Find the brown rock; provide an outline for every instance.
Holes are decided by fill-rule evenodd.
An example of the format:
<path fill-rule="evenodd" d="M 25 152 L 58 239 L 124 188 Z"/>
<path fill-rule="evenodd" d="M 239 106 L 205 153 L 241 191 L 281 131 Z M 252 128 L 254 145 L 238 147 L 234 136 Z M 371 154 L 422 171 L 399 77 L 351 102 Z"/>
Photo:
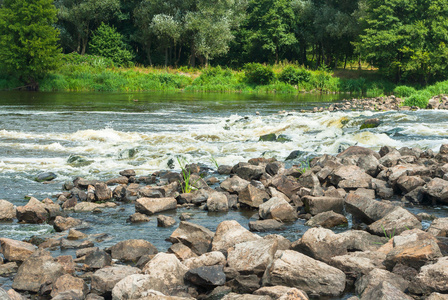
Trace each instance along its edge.
<path fill-rule="evenodd" d="M 140 269 L 128 266 L 118 265 L 116 266 L 111 266 L 103 268 L 98 270 L 92 275 L 91 280 L 91 290 L 100 295 L 104 295 L 111 292 L 114 287 L 119 281 L 128 276 L 134 274 L 140 274 Z"/>
<path fill-rule="evenodd" d="M 251 184 L 249 184 L 249 185 L 239 193 L 238 202 L 242 203 L 251 207 L 257 208 L 266 201 L 270 198 L 266 191 L 257 188 Z"/>
<path fill-rule="evenodd" d="M 258 235 L 252 233 L 240 225 L 236 220 L 230 220 L 221 222 L 217 227 L 212 243 L 212 251 L 218 251 L 227 252 L 228 249 L 239 243 L 261 239 Z"/>
<path fill-rule="evenodd" d="M 421 229 L 422 226 L 419 220 L 407 210 L 400 207 L 396 207 L 389 213 L 381 219 L 369 225 L 367 229 L 370 233 L 382 236 L 384 235 L 391 236 L 397 235 L 407 230 L 414 229 Z"/>
<path fill-rule="evenodd" d="M 316 215 L 320 213 L 329 211 L 333 211 L 337 213 L 342 213 L 344 206 L 344 198 L 324 197 L 318 197 L 306 196 L 301 199 L 304 203 L 306 212 L 310 213 L 312 215 Z"/>
<path fill-rule="evenodd" d="M 282 221 L 283 222 L 291 222 L 297 220 L 298 217 L 297 212 L 289 203 L 282 199 L 274 197 L 259 206 L 259 214 L 260 218 L 265 219 L 270 219 L 270 218 Z"/>
<path fill-rule="evenodd" d="M 243 274 L 255 274 L 260 275 L 264 273 L 268 265 L 273 261 L 274 255 L 279 247 L 275 240 L 267 240 L 261 239 L 259 240 L 251 241 L 237 244 L 228 250 L 228 256 L 227 260 L 228 266 Z"/>
<path fill-rule="evenodd" d="M 106 201 L 111 199 L 112 197 L 112 192 L 109 188 L 106 183 L 100 182 L 96 183 L 95 182 L 94 188 L 95 186 L 95 197 L 96 201 Z"/>
<path fill-rule="evenodd" d="M 169 238 L 170 242 L 175 243 L 182 243 L 190 248 L 195 254 L 200 255 L 206 253 L 209 249 L 212 240 L 214 235 L 211 231 L 204 227 L 199 225 L 184 221 L 181 221 L 178 228 L 173 232 Z"/>
<path fill-rule="evenodd" d="M 45 205 L 32 196 L 27 205 L 17 207 L 16 214 L 17 212 L 17 219 L 26 223 L 42 223 L 47 221 L 50 217 L 49 212 L 45 209 Z"/>
<path fill-rule="evenodd" d="M 369 188 L 371 184 L 372 177 L 364 172 L 361 168 L 353 165 L 349 165 L 347 166 L 343 165 L 334 170 L 334 173 L 329 176 L 332 183 L 336 186 L 340 188 L 348 189 L 365 188 Z"/>
<path fill-rule="evenodd" d="M 433 235 L 434 236 L 448 237 L 448 218 L 438 218 L 433 221 L 427 231 L 429 233 Z"/>
<path fill-rule="evenodd" d="M 82 222 L 81 220 L 70 217 L 65 218 L 60 216 L 57 216 L 54 221 L 54 227 L 57 232 L 61 232 L 74 227 L 79 226 Z"/>
<path fill-rule="evenodd" d="M 436 263 L 423 266 L 420 272 L 415 279 L 411 284 L 409 288 L 412 293 L 419 294 L 428 294 L 432 292 L 448 293 L 448 257 L 443 257 L 438 259 Z"/>
<path fill-rule="evenodd" d="M 20 261 L 18 262 L 24 261 L 30 257 L 34 253 L 37 248 L 33 245 L 29 243 L 24 242 L 6 238 L 0 238 L 1 248 L 1 252 L 4 256 L 6 260 L 11 261 Z"/>
<path fill-rule="evenodd" d="M 176 209 L 177 205 L 177 202 L 175 198 L 141 198 L 136 200 L 135 204 L 135 208 L 136 212 L 139 212 L 145 214 L 150 215 L 154 214 L 158 212 L 174 209 Z"/>
<path fill-rule="evenodd" d="M 353 193 L 349 193 L 346 197 L 345 202 L 345 207 L 347 212 L 352 214 L 354 218 L 355 218 L 367 224 L 370 224 L 386 216 L 394 207 L 393 205 L 360 196 Z"/>
<path fill-rule="evenodd" d="M 220 186 L 223 190 L 228 192 L 231 193 L 239 193 L 247 187 L 248 186 L 250 182 L 241 178 L 240 177 L 235 175 L 234 177 L 228 178 L 221 183 Z"/>
<path fill-rule="evenodd" d="M 70 229 L 68 234 L 67 239 L 72 240 L 76 240 L 83 239 L 87 238 L 87 234 L 86 234 L 74 229 Z"/>
<path fill-rule="evenodd" d="M 170 253 L 175 254 L 177 258 L 181 261 L 199 256 L 193 252 L 190 248 L 181 243 L 175 243 L 169 248 L 167 252 Z"/>
<path fill-rule="evenodd" d="M 139 213 L 135 213 L 128 218 L 129 222 L 134 223 L 149 222 L 150 220 L 150 219 L 147 215 Z"/>
<path fill-rule="evenodd" d="M 16 216 L 16 209 L 15 209 L 13 204 L 5 200 L 0 200 L 0 221 L 9 221 L 15 218 Z"/>
<path fill-rule="evenodd" d="M 157 218 L 157 226 L 160 227 L 170 227 L 174 225 L 175 225 L 176 222 L 174 218 L 168 216 L 160 215 Z"/>
<path fill-rule="evenodd" d="M 72 275 L 66 274 L 57 279 L 52 286 L 51 297 L 55 297 L 59 294 L 67 291 L 71 291 L 78 297 L 82 299 L 88 293 L 89 289 L 86 283 L 82 279 L 73 277 Z"/>
<path fill-rule="evenodd" d="M 346 217 L 333 211 L 326 211 L 328 212 L 324 212 L 320 213 L 313 217 L 304 224 L 308 226 L 312 227 L 321 226 L 325 228 L 331 228 L 337 226 L 343 225 L 347 225 L 348 221 Z"/>
<path fill-rule="evenodd" d="M 153 255 L 158 253 L 157 249 L 150 242 L 140 239 L 131 239 L 122 241 L 109 248 L 112 258 L 122 261 L 132 261 L 136 262 L 141 257 L 144 255 Z"/>

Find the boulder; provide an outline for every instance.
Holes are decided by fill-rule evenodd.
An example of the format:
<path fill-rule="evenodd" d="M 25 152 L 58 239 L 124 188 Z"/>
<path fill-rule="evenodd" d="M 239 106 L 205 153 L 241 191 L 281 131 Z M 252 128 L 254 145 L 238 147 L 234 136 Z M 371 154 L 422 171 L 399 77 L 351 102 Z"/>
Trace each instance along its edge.
<path fill-rule="evenodd" d="M 221 183 L 220 185 L 221 189 L 230 193 L 239 193 L 247 187 L 250 183 L 249 181 L 243 179 L 238 176 L 235 175 L 234 177 L 228 178 Z"/>
<path fill-rule="evenodd" d="M 190 248 L 181 243 L 175 243 L 169 248 L 167 252 L 170 253 L 175 254 L 177 258 L 181 261 L 191 258 L 199 256 L 193 252 Z"/>
<path fill-rule="evenodd" d="M 292 243 L 286 238 L 281 235 L 277 234 L 270 234 L 263 237 L 264 240 L 268 241 L 272 240 L 277 242 L 277 246 L 278 250 L 290 250 L 291 248 Z"/>
<path fill-rule="evenodd" d="M 205 266 L 189 270 L 185 275 L 185 279 L 190 282 L 198 286 L 208 288 L 212 288 L 218 286 L 224 285 L 226 282 L 226 276 L 223 271 L 223 265 L 215 265 L 213 266 Z"/>
<path fill-rule="evenodd" d="M 432 222 L 430 226 L 427 230 L 427 232 L 433 235 L 433 236 L 448 237 L 448 217 L 446 218 L 440 218 L 436 219 Z"/>
<path fill-rule="evenodd" d="M 427 265 L 421 267 L 420 273 L 414 279 L 409 287 L 410 291 L 415 294 L 429 294 L 433 292 L 448 293 L 448 257 L 443 257 L 438 259 L 436 263 Z"/>
<path fill-rule="evenodd" d="M 407 295 L 399 289 L 387 281 L 383 281 L 376 286 L 370 289 L 365 293 L 363 294 L 362 299 L 369 300 L 413 300 L 413 298 Z"/>
<path fill-rule="evenodd" d="M 438 178 L 434 178 L 424 186 L 424 191 L 430 198 L 435 200 L 436 201 L 441 203 L 446 204 L 448 203 L 448 181 Z"/>
<path fill-rule="evenodd" d="M 83 279 L 77 278 L 69 274 L 65 274 L 57 279 L 52 286 L 51 297 L 55 297 L 60 294 L 68 291 L 72 291 L 75 295 L 81 299 L 85 297 L 89 290 L 87 285 Z"/>
<path fill-rule="evenodd" d="M 276 175 L 270 180 L 269 185 L 270 186 L 275 188 L 279 191 L 286 195 L 288 198 L 292 198 L 302 187 L 297 181 L 296 179 L 290 176 Z"/>
<path fill-rule="evenodd" d="M 242 274 L 254 274 L 259 275 L 263 274 L 267 266 L 271 263 L 278 248 L 278 243 L 274 240 L 259 239 L 252 241 L 237 244 L 228 250 L 228 254 L 227 263 L 229 267 L 234 269 Z"/>
<path fill-rule="evenodd" d="M 49 211 L 46 210 L 45 204 L 44 204 L 32 196 L 29 201 L 25 206 L 21 206 L 17 207 L 16 211 L 17 215 L 17 219 L 22 222 L 35 224 L 40 223 L 46 222 L 50 217 Z"/>
<path fill-rule="evenodd" d="M 398 188 L 404 193 L 402 194 L 406 194 L 418 187 L 421 186 L 425 185 L 426 183 L 421 177 L 417 176 L 409 176 L 405 175 L 398 178 L 397 183 L 396 182 Z"/>
<path fill-rule="evenodd" d="M 368 232 L 360 230 L 352 230 L 346 231 L 341 233 L 337 235 L 340 243 L 344 245 L 348 252 L 359 251 L 373 251 L 378 249 L 384 244 L 388 242 L 389 238 L 382 236 L 378 236 L 370 234 Z"/>
<path fill-rule="evenodd" d="M 272 300 L 272 298 L 266 295 L 258 295 L 244 294 L 230 293 L 220 299 L 223 300 Z"/>
<path fill-rule="evenodd" d="M 135 213 L 129 217 L 127 221 L 131 222 L 132 223 L 136 223 L 149 222 L 150 220 L 149 216 L 148 216 L 144 214 L 139 213 Z"/>
<path fill-rule="evenodd" d="M 336 157 L 341 159 L 346 157 L 355 156 L 364 156 L 371 155 L 378 159 L 380 159 L 380 154 L 368 148 L 366 148 L 358 146 L 351 146 L 345 150 L 337 155 Z"/>
<path fill-rule="evenodd" d="M 136 212 L 142 213 L 147 215 L 151 215 L 160 212 L 177 208 L 177 202 L 175 198 L 141 198 L 136 200 L 135 204 L 135 208 Z"/>
<path fill-rule="evenodd" d="M 97 201 L 101 201 L 101 202 L 109 200 L 112 198 L 112 190 L 108 187 L 106 183 L 102 182 L 98 182 L 94 184 L 95 192 L 95 200 Z"/>
<path fill-rule="evenodd" d="M 121 184 L 126 185 L 129 183 L 129 178 L 125 176 L 121 176 L 113 178 L 112 178 L 106 181 L 106 184 L 109 185 L 114 185 L 116 184 L 123 185 Z"/>
<path fill-rule="evenodd" d="M 232 291 L 236 292 L 240 294 L 252 294 L 253 292 L 261 287 L 260 283 L 260 279 L 257 275 L 253 274 L 245 275 L 240 275 L 234 270 L 233 270 L 237 275 L 233 278 L 229 280 L 229 276 L 228 271 L 229 273 L 230 268 L 224 271 L 226 272 L 227 280 L 226 286 L 227 286 L 231 287 Z"/>
<path fill-rule="evenodd" d="M 136 174 L 135 170 L 131 169 L 125 169 L 127 170 L 123 170 L 118 173 L 122 176 L 124 176 L 128 178 L 132 176 L 136 176 Z"/>
<path fill-rule="evenodd" d="M 224 265 L 226 264 L 226 258 L 221 251 L 213 251 L 211 252 L 205 253 L 200 256 L 187 259 L 183 261 L 183 264 L 189 269 L 194 269 L 205 266 Z"/>
<path fill-rule="evenodd" d="M 294 288 L 283 286 L 273 286 L 271 287 L 263 287 L 259 289 L 254 292 L 254 295 L 264 295 L 269 296 L 273 299 L 292 300 L 307 300 L 309 299 L 307 295 L 304 291 Z"/>
<path fill-rule="evenodd" d="M 75 272 L 75 264 L 72 255 L 61 255 L 56 258 L 58 262 L 62 265 L 66 273 L 71 274 L 73 275 Z"/>
<path fill-rule="evenodd" d="M 55 173 L 51 172 L 44 172 L 39 174 L 38 174 L 35 179 L 38 182 L 43 182 L 50 181 L 58 177 L 57 176 Z"/>
<path fill-rule="evenodd" d="M 370 224 L 384 217 L 389 213 L 395 208 L 392 204 L 381 202 L 376 200 L 363 197 L 353 193 L 349 193 L 346 197 L 344 202 L 346 211 L 352 214 L 354 218 L 366 224 Z"/>
<path fill-rule="evenodd" d="M 422 225 L 418 219 L 406 209 L 400 207 L 396 207 L 389 213 L 381 219 L 376 221 L 368 226 L 367 229 L 368 232 L 381 236 L 385 235 L 390 237 L 401 233 L 406 230 L 415 229 L 421 229 Z"/>
<path fill-rule="evenodd" d="M 278 221 L 273 219 L 266 219 L 268 220 L 264 220 L 250 221 L 248 225 L 249 225 L 250 231 L 262 232 L 282 229 L 284 227 L 284 223 Z"/>
<path fill-rule="evenodd" d="M 134 262 L 139 260 L 143 255 L 154 255 L 158 253 L 157 248 L 149 242 L 145 240 L 139 239 L 131 239 L 119 242 L 113 246 L 108 249 L 110 252 L 112 258 L 121 261 Z"/>
<path fill-rule="evenodd" d="M 16 217 L 16 209 L 15 209 L 13 204 L 5 200 L 0 200 L 0 221 L 10 221 Z"/>
<path fill-rule="evenodd" d="M 274 197 L 259 206 L 259 214 L 260 218 L 265 219 L 275 219 L 279 220 L 283 222 L 290 222 L 295 221 L 298 217 L 296 210 L 287 202 L 283 199 Z"/>
<path fill-rule="evenodd" d="M 328 197 L 318 197 L 306 196 L 301 199 L 304 203 L 306 212 L 310 213 L 312 215 L 316 215 L 323 212 L 332 211 L 338 213 L 342 213 L 344 206 L 344 198 Z"/>
<path fill-rule="evenodd" d="M 112 290 L 119 281 L 128 276 L 134 274 L 140 274 L 140 269 L 133 267 L 121 265 L 117 265 L 115 266 L 109 266 L 98 270 L 92 274 L 91 279 L 91 290 L 97 294 L 102 295 L 110 295 Z"/>
<path fill-rule="evenodd" d="M 377 251 L 359 251 L 355 252 L 351 252 L 345 255 L 340 256 L 332 257 L 329 264 L 343 271 L 349 278 L 354 280 L 362 275 L 367 275 L 373 270 L 377 268 L 384 269 L 383 262 L 386 257 L 384 253 Z"/>
<path fill-rule="evenodd" d="M 265 173 L 265 167 L 263 166 L 259 166 L 247 164 L 248 165 L 242 165 L 234 170 L 234 173 L 241 178 L 248 181 L 253 180 L 259 180 L 261 176 Z"/>
<path fill-rule="evenodd" d="M 139 187 L 138 189 L 138 193 L 137 193 L 139 198 L 144 198 L 142 197 L 151 198 L 164 198 L 165 196 L 165 191 L 163 188 L 159 187 L 147 186 L 143 186 L 145 187 Z"/>
<path fill-rule="evenodd" d="M 355 284 L 356 290 L 356 294 L 362 295 L 375 287 L 382 282 L 387 282 L 391 284 L 401 291 L 403 292 L 406 291 L 409 285 L 409 282 L 400 276 L 383 269 L 376 268 L 371 270 L 368 274 L 365 274 L 357 280 Z"/>
<path fill-rule="evenodd" d="M 225 194 L 217 192 L 215 192 L 210 194 L 207 200 L 207 207 L 208 211 L 220 212 L 229 210 L 229 206 L 228 199 Z"/>
<path fill-rule="evenodd" d="M 6 263 L 0 264 L 0 276 L 4 277 L 9 276 L 14 273 L 17 273 L 18 269 L 18 266 L 16 262 L 8 262 L 10 263 Z"/>
<path fill-rule="evenodd" d="M 112 259 L 110 255 L 103 250 L 101 250 L 97 248 L 90 248 L 89 252 L 85 254 L 84 263 L 84 268 L 88 270 L 95 270 L 104 268 L 111 265 L 112 263 Z M 76 252 L 77 256 L 78 256 L 78 251 Z"/>
<path fill-rule="evenodd" d="M 37 293 L 42 285 L 49 282 L 54 283 L 57 279 L 65 274 L 65 271 L 63 265 L 53 258 L 50 253 L 44 250 L 37 250 L 34 254 L 27 258 L 19 268 L 12 285 L 13 289 Z"/>
<path fill-rule="evenodd" d="M 298 184 L 303 187 L 309 188 L 311 190 L 311 194 L 315 196 L 319 196 L 323 195 L 323 191 L 318 177 L 314 174 L 312 170 L 307 170 L 306 172 L 301 175 L 298 179 Z"/>
<path fill-rule="evenodd" d="M 249 185 L 239 193 L 238 200 L 239 202 L 251 207 L 256 208 L 257 208 L 266 201 L 270 198 L 267 192 L 263 189 L 259 189 L 251 184 L 249 184 Z"/>
<path fill-rule="evenodd" d="M 322 262 L 318 261 L 298 252 L 289 250 L 277 252 L 273 262 L 267 269 L 262 280 L 263 286 L 277 285 L 281 285 L 293 287 L 300 289 L 311 295 L 326 296 L 338 296 L 342 294 L 345 288 L 345 274 L 341 271 Z"/>
<path fill-rule="evenodd" d="M 29 243 L 15 240 L 6 238 L 0 238 L 1 252 L 7 261 L 16 261 L 21 262 L 27 259 L 36 251 L 37 247 Z"/>
<path fill-rule="evenodd" d="M 80 241 L 76 240 L 72 240 L 64 239 L 64 238 L 60 240 L 60 246 L 61 250 L 70 249 L 76 249 L 93 247 L 94 245 L 94 243 L 92 241 L 88 240 Z"/>
<path fill-rule="evenodd" d="M 157 218 L 157 226 L 160 227 L 170 227 L 174 225 L 175 225 L 176 222 L 175 219 L 169 216 L 159 215 Z"/>
<path fill-rule="evenodd" d="M 391 187 L 387 182 L 388 181 L 377 179 L 378 178 L 373 178 L 372 181 L 372 189 L 374 189 L 376 193 L 377 197 L 384 199 L 389 199 L 393 197 L 394 195 L 394 191 Z"/>
<path fill-rule="evenodd" d="M 221 251 L 226 253 L 229 248 L 239 243 L 261 239 L 261 237 L 257 235 L 252 233 L 240 225 L 237 221 L 234 220 L 222 221 L 218 226 L 212 241 L 212 251 Z"/>
<path fill-rule="evenodd" d="M 67 239 L 72 240 L 78 240 L 87 238 L 87 234 L 84 233 L 74 229 L 69 229 L 68 236 L 67 234 Z"/>
<path fill-rule="evenodd" d="M 425 299 L 427 300 L 448 300 L 448 294 L 433 293 L 432 292 L 430 296 Z"/>
<path fill-rule="evenodd" d="M 209 250 L 214 233 L 208 229 L 202 226 L 185 221 L 181 221 L 178 228 L 173 232 L 169 238 L 170 242 L 175 243 L 182 243 L 190 248 L 196 255 L 201 255 L 205 253 Z"/>
<path fill-rule="evenodd" d="M 316 215 L 309 220 L 305 223 L 306 226 L 315 227 L 320 226 L 326 228 L 331 228 L 337 226 L 344 225 L 344 226 L 348 224 L 348 222 L 347 218 L 343 215 L 336 213 L 333 211 L 326 211 L 328 212 L 323 212 Z"/>
<path fill-rule="evenodd" d="M 61 232 L 74 227 L 78 226 L 82 224 L 82 222 L 81 220 L 70 217 L 66 217 L 66 218 L 61 216 L 57 216 L 54 221 L 53 227 L 57 232 Z"/>
<path fill-rule="evenodd" d="M 371 184 L 372 177 L 369 175 L 362 169 L 354 165 L 343 165 L 335 169 L 333 173 L 329 176 L 331 183 L 340 188 L 348 189 L 365 188 L 369 188 Z"/>

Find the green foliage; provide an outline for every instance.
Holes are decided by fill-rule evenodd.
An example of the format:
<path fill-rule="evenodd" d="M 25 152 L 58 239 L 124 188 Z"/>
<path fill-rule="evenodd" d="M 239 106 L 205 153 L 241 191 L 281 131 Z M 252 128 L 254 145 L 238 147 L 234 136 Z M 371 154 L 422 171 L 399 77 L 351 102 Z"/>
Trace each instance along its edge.
<path fill-rule="evenodd" d="M 409 96 L 403 103 L 404 106 L 415 106 L 421 108 L 426 108 L 428 104 L 428 102 L 432 95 L 427 91 L 419 91 Z"/>
<path fill-rule="evenodd" d="M 408 97 L 413 94 L 416 93 L 416 89 L 412 87 L 403 85 L 399 86 L 397 86 L 393 91 L 395 96 L 396 95 L 398 97 Z"/>
<path fill-rule="evenodd" d="M 267 85 L 268 84 L 272 82 L 275 78 L 275 74 L 271 67 L 267 66 L 257 63 L 249 63 L 244 66 L 245 77 L 247 82 L 251 84 Z"/>
<path fill-rule="evenodd" d="M 292 66 L 286 66 L 279 75 L 279 79 L 280 81 L 294 85 L 296 85 L 303 82 L 309 82 L 311 78 L 311 72 L 310 72 L 303 68 L 299 68 Z"/>
<path fill-rule="evenodd" d="M 43 77 L 47 72 L 56 68 L 59 63 L 60 50 L 58 44 L 58 32 L 52 25 L 56 20 L 56 10 L 51 0 L 38 0 L 34 1 L 20 0 L 5 0 L 0 8 L 0 63 L 2 68 L 9 74 L 19 78 L 27 84 L 32 84 L 32 89 L 37 89 L 37 85 L 36 80 Z"/>
<path fill-rule="evenodd" d="M 112 27 L 102 23 L 98 29 L 94 33 L 91 40 L 89 50 L 92 54 L 111 59 L 115 63 L 118 65 L 129 65 L 133 57 L 132 53 L 127 49 L 121 34 L 117 32 L 115 27 Z"/>
<path fill-rule="evenodd" d="M 184 167 L 186 164 L 185 160 L 181 160 L 180 158 L 177 158 L 178 163 L 181 168 L 182 181 L 178 181 L 181 187 L 182 193 L 190 193 L 195 190 L 198 190 L 195 186 L 199 180 L 200 179 L 194 180 L 191 177 L 191 172 Z"/>

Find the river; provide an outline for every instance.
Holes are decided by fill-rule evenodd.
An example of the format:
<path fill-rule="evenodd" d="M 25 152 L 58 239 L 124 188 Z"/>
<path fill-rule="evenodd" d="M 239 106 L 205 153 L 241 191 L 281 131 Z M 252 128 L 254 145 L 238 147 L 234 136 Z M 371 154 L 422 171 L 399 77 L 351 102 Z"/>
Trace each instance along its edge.
<path fill-rule="evenodd" d="M 342 95 L 280 95 L 153 93 L 40 93 L 0 92 L 0 197 L 17 205 L 26 205 L 25 195 L 30 195 L 40 200 L 57 194 L 65 181 L 81 176 L 85 178 L 106 179 L 117 176 L 120 170 L 133 168 L 140 175 L 147 175 L 157 170 L 167 169 L 169 161 L 174 161 L 176 170 L 178 157 L 185 161 L 200 163 L 216 168 L 214 162 L 232 165 L 258 156 L 273 157 L 283 161 L 293 150 L 302 150 L 302 155 L 287 164 L 298 163 L 320 154 L 334 154 L 350 145 L 359 145 L 377 150 L 384 145 L 396 147 L 417 147 L 438 151 L 441 144 L 448 143 L 448 111 L 384 112 L 361 112 L 357 111 L 312 113 L 312 108 L 341 100 Z M 141 238 L 150 241 L 161 251 L 165 251 L 171 244 L 165 240 L 175 228 L 158 228 L 155 218 L 144 224 L 130 224 L 125 221 L 134 211 L 133 205 L 128 204 L 116 209 L 105 209 L 102 214 L 69 214 L 92 224 L 86 233 L 108 233 L 110 237 L 96 246 L 106 247 L 124 239 Z M 183 212 L 193 213 L 192 222 L 203 225 L 214 231 L 218 223 L 224 220 L 235 219 L 246 227 L 254 211 L 242 211 L 223 214 L 210 214 L 204 211 L 182 209 L 170 214 L 176 216 Z M 26 225 L 13 222 L 0 224 L 0 236 L 23 240 L 32 236 L 52 232 L 51 225 Z M 300 220 L 280 233 L 292 241 L 297 240 L 307 229 Z M 37 183 L 34 179 L 38 173 L 52 171 L 59 177 L 50 184 Z M 382 120 L 381 126 L 373 129 L 358 130 L 363 120 L 376 117 Z M 286 138 L 285 142 L 260 142 L 259 137 L 269 133 L 283 134 Z M 448 208 L 439 208 L 427 210 L 437 215 L 446 215 Z"/>

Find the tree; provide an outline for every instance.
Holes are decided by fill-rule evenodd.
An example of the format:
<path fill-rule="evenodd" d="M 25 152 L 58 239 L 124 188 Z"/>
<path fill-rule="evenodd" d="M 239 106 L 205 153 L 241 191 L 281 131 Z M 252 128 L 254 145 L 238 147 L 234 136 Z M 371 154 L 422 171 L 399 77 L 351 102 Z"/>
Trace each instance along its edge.
<path fill-rule="evenodd" d="M 57 67 L 59 61 L 58 57 L 61 51 L 58 45 L 58 31 L 53 25 L 56 20 L 57 11 L 54 6 L 52 0 L 4 0 L 3 5 L 0 9 L 0 62 L 9 74 L 19 77 L 24 82 L 28 85 L 30 89 L 37 90 L 38 86 L 37 79 L 41 78 L 47 72 Z"/>

